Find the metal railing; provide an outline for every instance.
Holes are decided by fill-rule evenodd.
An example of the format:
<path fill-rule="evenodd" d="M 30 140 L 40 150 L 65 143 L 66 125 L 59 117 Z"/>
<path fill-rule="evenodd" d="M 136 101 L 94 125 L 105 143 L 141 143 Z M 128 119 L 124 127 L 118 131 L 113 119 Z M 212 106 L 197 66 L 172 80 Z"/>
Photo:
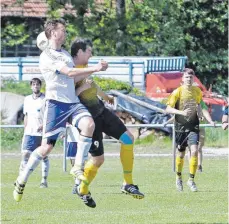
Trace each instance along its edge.
<path fill-rule="evenodd" d="M 153 73 L 161 72 L 178 71 L 183 71 L 187 57 L 185 56 L 180 56 L 176 57 L 115 57 L 93 57 L 89 62 L 89 66 L 97 63 L 100 59 L 104 59 L 109 63 L 109 67 L 107 71 L 95 73 L 103 77 L 114 78 L 123 81 L 129 82 L 130 85 L 136 87 L 143 89 L 145 88 L 145 78 L 146 74 Z M 38 69 L 39 58 L 18 57 L 18 58 L 0 58 L 1 68 L 1 76 L 11 76 L 16 77 L 16 79 L 20 81 L 25 80 L 30 80 L 32 76 L 41 76 L 39 68 Z"/>
<path fill-rule="evenodd" d="M 171 127 L 172 129 L 172 155 L 173 159 L 172 164 L 172 169 L 174 173 L 175 171 L 176 151 L 175 136 L 175 132 L 174 125 L 172 124 L 167 124 L 166 127 Z M 162 124 L 136 124 L 128 125 L 127 123 L 126 127 L 129 128 L 153 128 L 164 127 L 164 125 Z M 67 139 L 65 136 L 63 143 L 63 171 L 66 172 L 67 170 L 67 161 L 66 157 L 67 153 Z M 23 125 L 0 125 L 0 128 L 22 128 L 25 126 Z M 200 124 L 200 128 L 219 127 L 221 127 L 221 124 L 217 124 L 214 126 L 210 124 Z M 115 142 L 113 141 L 120 142 L 117 140 L 111 139 L 107 139 L 104 141 L 110 141 Z M 66 129 L 66 134 L 67 132 L 67 127 Z"/>

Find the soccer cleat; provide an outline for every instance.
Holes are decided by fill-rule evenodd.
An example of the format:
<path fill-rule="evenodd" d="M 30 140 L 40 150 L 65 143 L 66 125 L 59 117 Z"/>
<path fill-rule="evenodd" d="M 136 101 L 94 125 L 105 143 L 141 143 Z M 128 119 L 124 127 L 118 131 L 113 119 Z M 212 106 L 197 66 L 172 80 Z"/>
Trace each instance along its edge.
<path fill-rule="evenodd" d="M 48 188 L 48 183 L 47 182 L 43 182 L 40 184 L 40 188 Z"/>
<path fill-rule="evenodd" d="M 127 185 L 123 185 L 121 188 L 122 193 L 128 194 L 132 196 L 137 199 L 141 199 L 144 198 L 144 194 L 140 192 L 138 187 L 137 185 L 129 184 L 125 184 Z"/>
<path fill-rule="evenodd" d="M 79 197 L 84 203 L 86 205 L 89 207 L 94 208 L 96 207 L 96 203 L 95 202 L 91 196 L 91 195 L 90 191 L 88 194 L 84 195 L 80 193 L 80 186 L 77 186 L 76 191 L 76 193 Z"/>
<path fill-rule="evenodd" d="M 201 165 L 199 165 L 198 168 L 198 172 L 203 172 L 203 170 Z"/>
<path fill-rule="evenodd" d="M 83 181 L 87 180 L 85 176 L 84 177 L 83 173 L 84 175 L 83 170 L 79 169 L 75 167 L 72 167 L 70 171 L 70 174 L 75 178 L 79 179 L 80 180 L 85 180 Z"/>
<path fill-rule="evenodd" d="M 177 190 L 181 192 L 182 190 L 183 192 L 183 183 L 181 178 L 177 178 L 176 181 L 176 186 Z"/>
<path fill-rule="evenodd" d="M 198 192 L 197 187 L 194 181 L 192 180 L 188 180 L 187 185 L 189 186 L 191 191 L 193 192 L 197 192 L 197 190 Z"/>
<path fill-rule="evenodd" d="M 15 188 L 13 192 L 13 196 L 15 201 L 18 202 L 20 202 L 22 198 L 24 189 L 25 188 L 25 184 L 19 184 L 17 180 L 16 181 L 14 184 Z"/>
<path fill-rule="evenodd" d="M 72 194 L 77 194 L 77 188 L 79 185 L 78 184 L 74 184 L 72 191 Z"/>

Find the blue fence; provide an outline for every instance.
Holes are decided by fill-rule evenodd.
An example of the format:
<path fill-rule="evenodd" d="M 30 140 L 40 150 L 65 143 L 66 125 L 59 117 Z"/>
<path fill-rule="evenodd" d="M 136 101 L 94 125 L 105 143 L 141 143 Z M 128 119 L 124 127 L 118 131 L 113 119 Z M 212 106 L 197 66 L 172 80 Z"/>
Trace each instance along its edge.
<path fill-rule="evenodd" d="M 180 56 L 176 57 L 93 57 L 89 62 L 89 66 L 97 63 L 99 59 L 104 59 L 109 63 L 109 67 L 107 71 L 97 73 L 95 74 L 107 78 L 114 78 L 121 81 L 126 81 L 131 85 L 135 87 L 143 88 L 144 90 L 145 84 L 145 78 L 146 74 L 151 73 L 163 72 L 176 71 L 181 71 L 184 69 L 187 58 L 186 56 Z M 39 60 L 38 58 L 30 58 L 25 57 L 23 58 L 20 57 L 16 58 L 1 58 L 1 77 L 15 77 L 13 78 L 20 81 L 23 80 L 30 80 L 34 76 L 41 76 L 40 71 L 38 66 Z"/>

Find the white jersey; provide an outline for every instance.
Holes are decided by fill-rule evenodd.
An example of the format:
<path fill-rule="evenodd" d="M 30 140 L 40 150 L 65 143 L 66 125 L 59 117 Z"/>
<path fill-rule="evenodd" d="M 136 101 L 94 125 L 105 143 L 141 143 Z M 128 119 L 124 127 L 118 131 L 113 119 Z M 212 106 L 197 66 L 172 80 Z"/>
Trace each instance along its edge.
<path fill-rule="evenodd" d="M 79 102 L 79 98 L 75 95 L 75 91 L 74 78 L 71 78 L 66 75 L 60 73 L 61 69 L 66 66 L 70 68 L 70 69 L 74 67 L 74 63 L 70 54 L 66 51 L 62 49 L 59 51 L 48 48 L 40 54 L 39 67 L 42 74 L 44 78 L 46 85 L 46 99 L 50 99 L 66 103 L 74 103 Z"/>
<path fill-rule="evenodd" d="M 38 136 L 42 136 L 42 131 L 39 132 L 37 131 L 39 127 L 43 124 L 43 116 L 45 104 L 45 95 L 41 93 L 40 97 L 39 97 L 35 99 L 34 100 L 33 95 L 26 96 L 24 100 L 24 104 L 23 111 L 24 115 L 27 115 L 27 124 L 24 131 L 24 135 Z"/>

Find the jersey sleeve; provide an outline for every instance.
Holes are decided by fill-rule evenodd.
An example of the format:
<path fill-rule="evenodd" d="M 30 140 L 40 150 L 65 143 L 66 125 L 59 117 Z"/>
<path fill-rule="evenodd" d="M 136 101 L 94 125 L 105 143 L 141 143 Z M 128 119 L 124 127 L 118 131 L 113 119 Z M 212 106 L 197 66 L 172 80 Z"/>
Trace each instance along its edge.
<path fill-rule="evenodd" d="M 174 108 L 176 104 L 176 103 L 178 100 L 180 96 L 180 89 L 179 88 L 175 90 L 174 90 L 170 96 L 169 97 L 167 103 L 167 105 Z"/>
<path fill-rule="evenodd" d="M 198 92 L 197 103 L 200 104 L 202 100 L 203 95 L 201 90 L 199 89 L 201 88 L 196 87 L 198 88 Z"/>

